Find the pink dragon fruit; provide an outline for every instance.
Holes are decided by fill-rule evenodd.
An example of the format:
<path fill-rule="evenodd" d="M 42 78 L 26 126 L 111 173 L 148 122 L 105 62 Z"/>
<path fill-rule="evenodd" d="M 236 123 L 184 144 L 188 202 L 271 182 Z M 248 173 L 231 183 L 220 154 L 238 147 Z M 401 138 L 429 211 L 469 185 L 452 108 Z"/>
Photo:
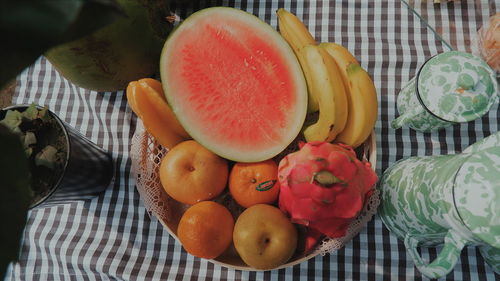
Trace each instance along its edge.
<path fill-rule="evenodd" d="M 359 214 L 363 207 L 365 199 L 371 192 L 377 180 L 377 176 L 373 171 L 369 162 L 363 162 L 357 159 L 354 151 L 348 146 L 317 141 L 301 144 L 301 149 L 286 156 L 279 162 L 278 176 L 281 186 L 279 201 L 279 208 L 290 216 L 293 222 L 307 226 L 313 235 L 318 232 L 332 238 L 344 236 L 350 223 Z"/>

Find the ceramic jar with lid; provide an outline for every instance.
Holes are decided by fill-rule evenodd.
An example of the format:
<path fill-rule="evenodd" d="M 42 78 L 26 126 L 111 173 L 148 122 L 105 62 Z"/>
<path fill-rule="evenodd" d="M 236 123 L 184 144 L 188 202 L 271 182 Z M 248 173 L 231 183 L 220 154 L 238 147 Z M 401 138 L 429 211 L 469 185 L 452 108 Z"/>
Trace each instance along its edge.
<path fill-rule="evenodd" d="M 420 69 L 418 73 L 400 92 L 397 99 L 397 108 L 400 116 L 391 123 L 392 128 L 396 129 L 406 125 L 416 130 L 424 132 L 441 129 L 459 122 L 468 122 L 481 117 L 489 111 L 491 107 L 498 99 L 498 85 L 496 79 L 496 73 L 481 59 L 471 54 L 458 51 L 450 51 L 435 56 L 428 60 Z"/>
<path fill-rule="evenodd" d="M 444 276 L 454 268 L 464 247 L 471 245 L 478 246 L 482 255 L 495 272 L 500 273 L 500 182 L 498 176 L 500 172 L 500 131 L 466 149 L 462 153 L 454 155 L 416 156 L 400 160 L 384 172 L 379 184 L 381 195 L 381 203 L 379 209 L 379 216 L 390 231 L 403 241 L 416 266 L 422 274 L 430 278 L 438 278 Z M 434 262 L 426 263 L 416 249 L 421 246 L 432 247 L 439 245 L 444 245 Z"/>

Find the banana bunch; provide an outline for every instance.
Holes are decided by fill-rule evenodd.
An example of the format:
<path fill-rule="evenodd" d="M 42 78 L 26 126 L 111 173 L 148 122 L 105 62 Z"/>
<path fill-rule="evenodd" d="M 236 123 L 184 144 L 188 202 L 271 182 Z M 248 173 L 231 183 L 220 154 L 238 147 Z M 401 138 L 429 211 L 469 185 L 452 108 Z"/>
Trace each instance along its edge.
<path fill-rule="evenodd" d="M 376 89 L 369 75 L 359 64 L 355 57 L 343 46 L 333 43 L 317 43 L 304 24 L 293 14 L 283 9 L 277 9 L 279 32 L 289 44 L 295 53 L 302 68 L 308 87 L 308 113 L 319 111 L 319 116 L 317 122 L 304 128 L 304 135 L 307 141 L 320 141 L 339 142 L 355 147 L 361 145 L 371 133 L 377 120 L 378 108 Z"/>
<path fill-rule="evenodd" d="M 378 103 L 376 90 L 374 84 L 369 75 L 359 64 L 356 59 L 347 49 L 340 45 L 333 43 L 321 43 L 320 47 L 326 50 L 335 60 L 341 71 L 342 78 L 346 86 L 348 110 L 347 122 L 344 129 L 337 137 L 335 141 L 350 145 L 356 147 L 362 144 L 368 137 L 371 133 L 375 125 L 378 114 Z"/>

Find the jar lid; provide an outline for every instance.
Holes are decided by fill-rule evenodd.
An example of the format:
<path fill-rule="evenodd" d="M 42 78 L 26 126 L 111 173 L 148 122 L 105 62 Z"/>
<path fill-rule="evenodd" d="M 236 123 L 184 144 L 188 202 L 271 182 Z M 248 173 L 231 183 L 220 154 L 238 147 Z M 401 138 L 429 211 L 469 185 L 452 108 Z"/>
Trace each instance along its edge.
<path fill-rule="evenodd" d="M 435 56 L 431 58 L 423 65 L 418 74 L 417 79 L 417 96 L 422 104 L 434 115 L 446 121 L 453 122 L 467 122 L 481 117 L 489 111 L 490 107 L 494 104 L 498 97 L 498 85 L 496 79 L 496 73 L 480 58 L 468 53 L 457 51 L 450 51 Z"/>
<path fill-rule="evenodd" d="M 498 174 L 500 173 L 500 146 L 489 148 L 473 153 L 461 167 L 458 172 L 456 177 L 453 191 L 455 204 L 459 215 L 463 222 L 472 233 L 477 237 L 488 244 L 493 247 L 500 248 L 500 182 Z"/>

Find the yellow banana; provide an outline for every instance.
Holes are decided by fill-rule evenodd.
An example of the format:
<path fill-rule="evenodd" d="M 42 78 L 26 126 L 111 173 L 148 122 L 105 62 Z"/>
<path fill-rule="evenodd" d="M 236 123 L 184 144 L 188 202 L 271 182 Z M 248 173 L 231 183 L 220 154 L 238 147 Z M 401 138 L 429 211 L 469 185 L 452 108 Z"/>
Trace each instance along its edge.
<path fill-rule="evenodd" d="M 304 65 L 306 64 L 305 59 L 299 50 L 308 45 L 316 45 L 316 42 L 312 35 L 298 17 L 283 8 L 277 9 L 278 25 L 280 33 L 284 39 L 288 42 L 295 54 L 302 68 L 304 69 Z M 312 90 L 308 83 L 308 112 L 315 112 L 319 110 L 318 98 L 312 94 Z"/>
<path fill-rule="evenodd" d="M 322 48 L 326 50 L 335 60 L 339 66 L 339 67 L 343 66 L 347 66 L 352 63 L 359 64 L 357 60 L 346 48 L 341 45 L 335 43 L 329 42 L 324 42 L 319 44 Z M 342 73 L 345 79 L 347 77 L 345 72 Z"/>
<path fill-rule="evenodd" d="M 347 123 L 348 113 L 348 106 L 347 95 L 341 72 L 337 64 L 333 58 L 323 49 L 318 46 L 322 55 L 328 70 L 329 76 L 334 89 L 335 115 L 335 123 L 333 128 L 330 132 L 327 141 L 330 142 L 334 140 L 337 136 L 340 133 L 344 130 Z"/>
<path fill-rule="evenodd" d="M 286 10 L 282 8 L 277 10 L 278 24 L 280 33 L 289 44 L 292 48 L 295 53 L 297 53 L 299 49 L 307 45 L 316 44 L 316 42 L 312 35 L 307 28 L 303 23 L 297 16 Z"/>
<path fill-rule="evenodd" d="M 350 64 L 347 68 L 347 73 L 350 83 L 350 98 L 349 112 L 350 112 L 345 129 L 337 136 L 336 141 L 356 147 L 360 145 L 365 141 L 372 131 L 376 123 L 378 111 L 378 105 L 376 89 L 369 75 L 362 67 L 357 64 Z"/>
<path fill-rule="evenodd" d="M 348 116 L 346 125 L 343 131 L 336 137 L 335 142 L 341 142 L 356 147 L 362 144 L 367 138 L 373 130 L 378 114 L 378 104 L 376 90 L 372 81 L 368 73 L 361 67 L 356 59 L 347 49 L 340 45 L 333 43 L 321 43 L 320 47 L 326 50 L 334 59 L 340 68 L 346 90 L 348 105 Z"/>
<path fill-rule="evenodd" d="M 305 58 L 304 73 L 307 82 L 310 86 L 312 93 L 318 98 L 319 110 L 319 117 L 316 123 L 308 126 L 304 131 L 304 136 L 307 141 L 332 141 L 335 137 L 337 133 L 341 131 L 346 122 L 347 110 L 347 103 L 345 95 L 345 91 L 338 68 L 334 61 L 325 50 L 316 45 L 308 45 L 299 50 L 300 55 Z M 341 128 L 337 130 L 337 121 Z"/>
<path fill-rule="evenodd" d="M 346 69 L 352 63 L 359 64 L 357 60 L 346 48 L 341 45 L 335 43 L 329 42 L 323 42 L 318 45 L 328 52 L 331 57 L 335 60 L 338 66 L 341 71 L 341 76 L 342 76 L 347 95 L 349 95 L 349 80 Z"/>

